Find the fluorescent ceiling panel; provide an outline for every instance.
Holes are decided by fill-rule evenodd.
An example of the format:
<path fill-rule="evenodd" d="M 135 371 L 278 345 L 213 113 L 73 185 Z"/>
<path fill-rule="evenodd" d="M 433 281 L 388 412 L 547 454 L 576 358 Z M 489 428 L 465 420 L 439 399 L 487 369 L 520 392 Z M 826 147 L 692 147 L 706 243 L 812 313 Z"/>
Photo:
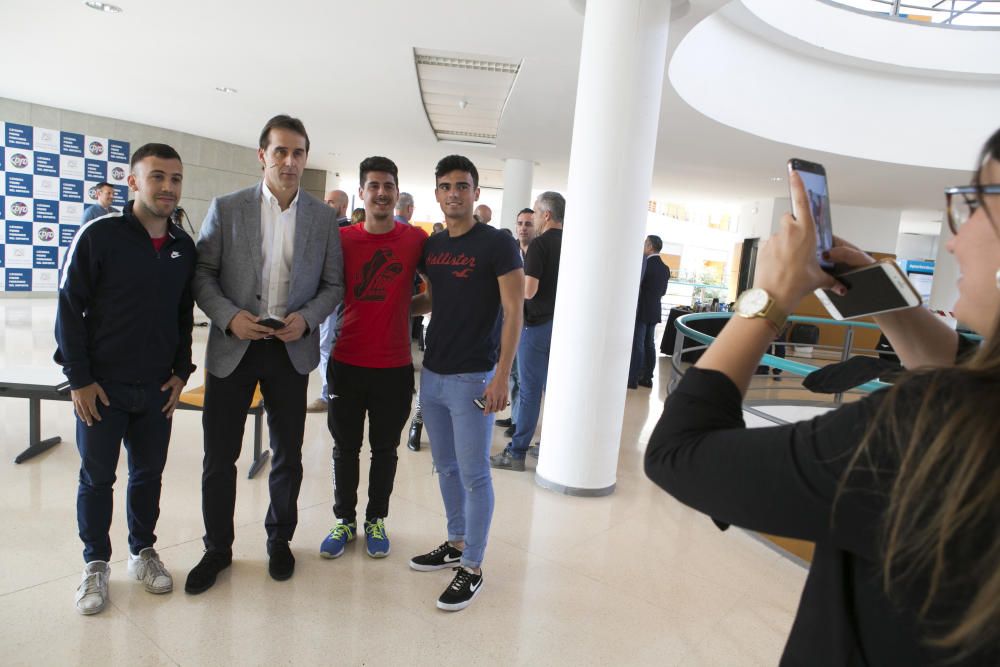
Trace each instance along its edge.
<path fill-rule="evenodd" d="M 437 140 L 482 145 L 495 145 L 500 122 L 515 81 L 524 60 L 478 54 L 414 49 L 414 61 L 425 114 Z"/>

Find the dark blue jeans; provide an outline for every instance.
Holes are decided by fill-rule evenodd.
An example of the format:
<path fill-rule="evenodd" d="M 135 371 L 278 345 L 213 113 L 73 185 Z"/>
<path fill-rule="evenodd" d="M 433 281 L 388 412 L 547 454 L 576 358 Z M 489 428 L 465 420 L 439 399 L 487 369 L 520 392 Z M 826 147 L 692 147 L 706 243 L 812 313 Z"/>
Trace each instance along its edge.
<path fill-rule="evenodd" d="M 98 381 L 110 400 L 110 406 L 105 406 L 98 400 L 97 408 L 102 419 L 89 426 L 77 417 L 77 444 L 81 459 L 77 504 L 79 535 L 84 544 L 84 562 L 96 560 L 109 561 L 112 551 L 109 535 L 113 505 L 113 487 L 122 442 L 128 454 L 129 475 L 127 488 L 126 507 L 130 550 L 134 554 L 147 547 L 153 546 L 156 540 L 154 532 L 159 513 L 162 471 L 165 465 L 172 422 L 161 412 L 170 393 L 160 391 L 161 383 L 134 384 Z"/>
<path fill-rule="evenodd" d="M 651 382 L 656 362 L 655 335 L 655 328 L 657 324 L 637 321 L 635 327 L 630 365 L 628 377 L 628 386 L 635 386 L 638 381 Z"/>
<path fill-rule="evenodd" d="M 524 327 L 517 352 L 520 388 L 518 399 L 518 414 L 515 433 L 511 445 L 511 455 L 517 458 L 524 458 L 535 434 L 542 401 L 542 395 L 546 386 L 553 322 L 549 321 L 543 324 Z"/>

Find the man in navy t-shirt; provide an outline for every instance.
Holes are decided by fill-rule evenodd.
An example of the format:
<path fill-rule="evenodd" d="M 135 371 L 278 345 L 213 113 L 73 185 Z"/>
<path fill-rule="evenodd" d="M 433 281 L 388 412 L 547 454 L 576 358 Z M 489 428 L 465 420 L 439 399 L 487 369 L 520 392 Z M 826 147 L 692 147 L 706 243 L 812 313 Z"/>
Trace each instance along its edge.
<path fill-rule="evenodd" d="M 436 166 L 436 198 L 447 220 L 447 232 L 431 236 L 425 245 L 420 270 L 428 281 L 427 292 L 413 298 L 413 314 L 431 312 L 420 384 L 420 400 L 447 517 L 448 540 L 431 552 L 411 558 L 410 567 L 421 572 L 453 567 L 457 573 L 437 602 L 437 607 L 452 612 L 466 608 L 479 593 L 483 584 L 482 565 L 494 503 L 489 457 L 494 414 L 508 405 L 508 381 L 522 323 L 524 275 L 518 246 L 512 237 L 474 219 L 473 207 L 479 196 L 478 172 L 473 163 L 463 156 L 454 155 L 443 158 Z"/>

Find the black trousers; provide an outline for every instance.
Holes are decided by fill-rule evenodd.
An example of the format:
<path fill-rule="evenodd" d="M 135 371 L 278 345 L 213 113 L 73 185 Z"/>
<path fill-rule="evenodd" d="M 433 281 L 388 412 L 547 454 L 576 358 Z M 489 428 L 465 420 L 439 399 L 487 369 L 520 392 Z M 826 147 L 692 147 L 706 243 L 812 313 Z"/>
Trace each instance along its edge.
<path fill-rule="evenodd" d="M 356 521 L 357 492 L 360 475 L 359 457 L 363 439 L 366 413 L 369 421 L 369 441 L 371 452 L 366 520 L 387 517 L 397 464 L 397 450 L 403 428 L 409 415 L 414 387 L 413 365 L 390 368 L 368 368 L 350 365 L 331 359 L 327 372 L 330 399 L 328 403 L 328 426 L 334 440 L 333 463 L 335 498 L 333 509 L 336 518 L 349 522 Z"/>
<path fill-rule="evenodd" d="M 101 419 L 89 426 L 77 417 L 77 444 L 81 457 L 77 503 L 79 533 L 84 545 L 84 562 L 96 560 L 109 561 L 112 551 L 109 535 L 113 508 L 113 486 L 122 443 L 128 453 L 128 480 L 126 502 L 126 514 L 129 531 L 129 548 L 135 555 L 144 548 L 153 546 L 156 540 L 154 532 L 158 517 L 162 472 L 165 465 L 172 423 L 162 411 L 169 394 L 160 390 L 161 382 L 142 384 L 98 381 L 110 400 L 110 407 L 97 402 Z"/>
<path fill-rule="evenodd" d="M 207 374 L 203 421 L 205 455 L 202 480 L 202 508 L 206 532 L 204 542 L 207 550 L 230 554 L 234 537 L 233 517 L 235 506 L 237 469 L 235 464 L 240 454 L 247 415 L 256 385 L 260 383 L 266 409 L 272 459 L 269 479 L 270 505 L 265 521 L 269 549 L 274 542 L 291 542 L 297 522 L 297 500 L 302 480 L 301 454 L 304 432 L 308 376 L 298 373 L 290 361 L 284 343 L 276 339 L 252 341 L 238 367 L 226 378 Z"/>

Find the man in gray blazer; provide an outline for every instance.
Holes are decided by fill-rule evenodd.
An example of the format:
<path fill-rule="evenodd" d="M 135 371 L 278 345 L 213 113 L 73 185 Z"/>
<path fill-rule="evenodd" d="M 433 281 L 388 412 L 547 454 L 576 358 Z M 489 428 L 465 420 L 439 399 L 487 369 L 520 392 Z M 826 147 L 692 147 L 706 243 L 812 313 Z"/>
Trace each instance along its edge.
<path fill-rule="evenodd" d="M 273 456 L 269 484 L 271 502 L 265 521 L 270 574 L 276 581 L 291 578 L 295 562 L 289 547 L 297 522 L 297 499 L 302 479 L 301 453 L 309 372 L 319 363 L 319 326 L 341 300 L 343 292 L 343 269 L 339 233 L 333 210 L 298 187 L 307 159 L 310 141 L 300 120 L 282 115 L 268 121 L 260 136 L 258 156 L 263 168 L 263 183 L 213 200 L 200 232 L 197 267 L 192 287 L 198 304 L 210 317 L 211 326 L 206 356 L 206 388 L 203 417 L 204 451 L 202 486 L 205 555 L 189 574 L 185 588 L 188 593 L 201 593 L 214 585 L 217 574 L 231 564 L 236 483 L 235 461 L 239 458 L 247 412 L 256 386 L 259 382 L 266 407 Z"/>

